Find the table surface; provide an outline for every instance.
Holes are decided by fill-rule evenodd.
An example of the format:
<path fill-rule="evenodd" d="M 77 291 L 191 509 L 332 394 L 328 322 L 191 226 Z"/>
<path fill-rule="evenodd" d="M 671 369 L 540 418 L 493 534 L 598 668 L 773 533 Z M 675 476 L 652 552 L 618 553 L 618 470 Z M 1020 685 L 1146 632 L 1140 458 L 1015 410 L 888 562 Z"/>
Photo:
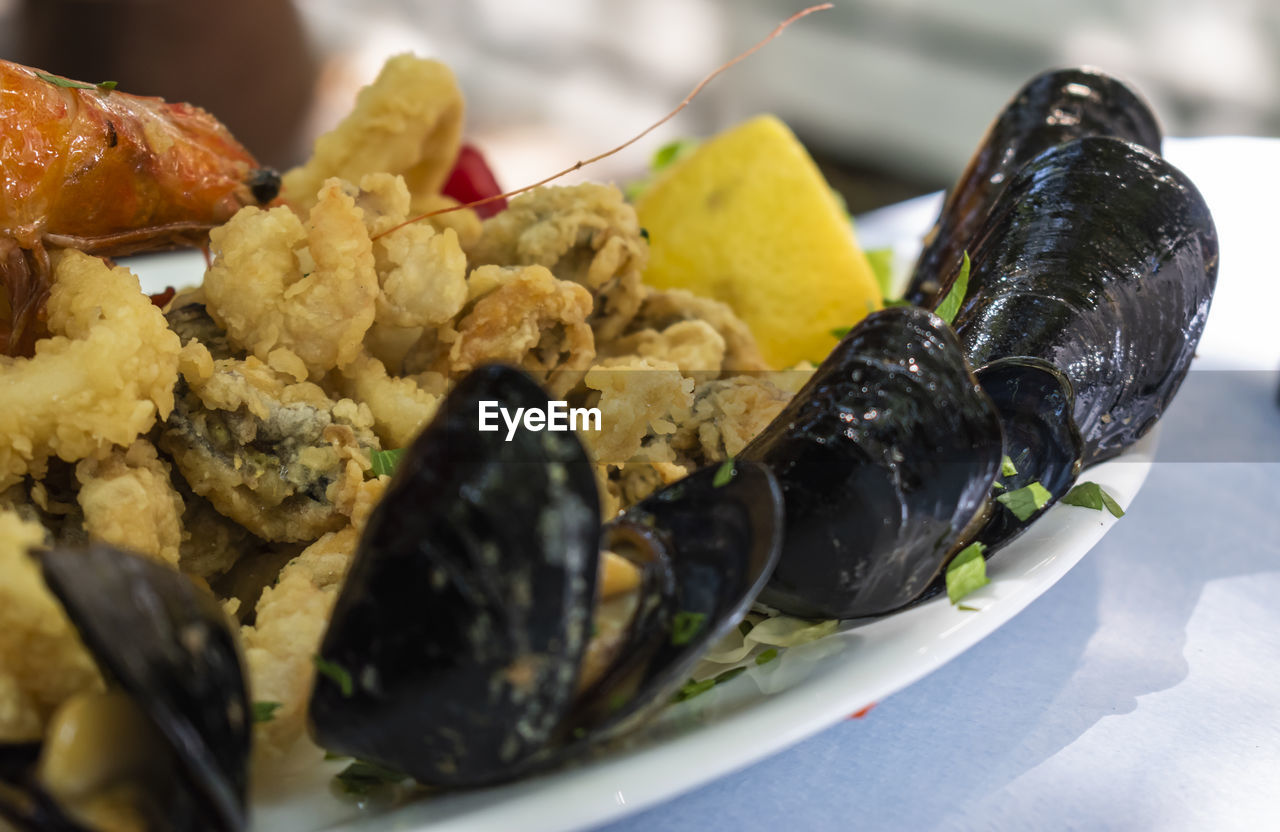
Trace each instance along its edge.
<path fill-rule="evenodd" d="M 1169 142 L 1165 154 L 1198 184 L 1215 215 L 1222 249 L 1218 287 L 1198 360 L 1164 419 L 1157 462 L 1125 518 L 1063 580 L 996 633 L 923 680 L 881 703 L 864 717 L 844 722 L 756 765 L 601 829 L 608 832 L 741 830 L 1022 829 L 1220 830 L 1276 828 L 1280 823 L 1280 465 L 1280 341 L 1274 337 L 1280 292 L 1274 248 L 1280 241 L 1280 140 L 1215 138 Z M 865 241 L 875 235 L 882 216 L 859 225 Z"/>

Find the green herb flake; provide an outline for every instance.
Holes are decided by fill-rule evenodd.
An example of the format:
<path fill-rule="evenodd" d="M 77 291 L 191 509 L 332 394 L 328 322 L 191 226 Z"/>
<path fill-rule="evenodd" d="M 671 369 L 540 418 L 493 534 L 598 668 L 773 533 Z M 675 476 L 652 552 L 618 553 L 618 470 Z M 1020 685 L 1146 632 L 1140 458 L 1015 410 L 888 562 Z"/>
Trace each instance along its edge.
<path fill-rule="evenodd" d="M 342 696 L 347 699 L 354 695 L 354 686 L 352 678 L 349 672 L 339 664 L 326 660 L 318 655 L 313 655 L 313 662 L 318 672 L 338 685 Z"/>
<path fill-rule="evenodd" d="M 964 253 L 960 271 L 943 301 L 939 304 L 935 313 L 949 325 L 953 324 L 966 296 L 970 272 L 970 260 L 967 251 Z"/>
<path fill-rule="evenodd" d="M 830 330 L 830 334 L 837 339 L 842 339 L 852 330 L 852 326 L 847 326 L 843 327 L 838 327 Z"/>
<path fill-rule="evenodd" d="M 1002 491 L 1006 489 L 1006 486 L 1002 483 L 998 481 L 993 481 L 993 488 L 997 490 L 1001 490 Z"/>
<path fill-rule="evenodd" d="M 1125 513 L 1119 503 L 1098 484 L 1094 482 L 1084 482 L 1076 485 L 1060 500 L 1066 504 L 1088 508 L 1100 511 L 1105 507 L 1115 518 L 1123 517 Z"/>
<path fill-rule="evenodd" d="M 1002 476 L 1008 477 L 1017 475 L 1018 472 L 1011 458 L 1007 455 L 1003 455 L 1001 463 L 1001 472 Z"/>
<path fill-rule="evenodd" d="M 725 671 L 717 675 L 712 681 L 716 685 L 727 683 L 743 673 L 748 669 L 744 666 L 740 666 Z"/>
<path fill-rule="evenodd" d="M 644 240 L 649 241 L 650 237 L 648 230 L 644 227 L 640 227 L 639 231 L 640 235 Z"/>
<path fill-rule="evenodd" d="M 277 710 L 283 707 L 283 704 L 278 702 L 262 701 L 260 702 L 254 702 L 252 706 L 253 718 L 253 723 L 264 723 L 272 721 Z"/>
<path fill-rule="evenodd" d="M 404 449 L 394 449 L 390 450 L 381 450 L 373 451 L 371 457 L 371 468 L 375 476 L 389 476 L 393 475 L 404 453 Z"/>
<path fill-rule="evenodd" d="M 674 616 L 670 641 L 672 645 L 681 646 L 692 640 L 703 627 L 706 617 L 706 613 L 697 613 L 685 611 L 680 611 Z"/>
<path fill-rule="evenodd" d="M 996 496 L 996 500 L 1004 505 L 1021 521 L 1025 521 L 1045 506 L 1051 498 L 1050 493 L 1036 480 L 1025 487 L 1006 492 Z"/>
<path fill-rule="evenodd" d="M 893 268 L 894 250 L 891 246 L 865 251 L 865 255 L 878 285 L 882 297 L 887 298 L 890 294 L 893 275 Z"/>
<path fill-rule="evenodd" d="M 377 788 L 400 783 L 409 778 L 405 774 L 368 761 L 356 760 L 334 777 L 335 781 L 342 790 L 352 795 L 364 795 Z"/>
<path fill-rule="evenodd" d="M 903 299 L 885 299 L 882 304 L 884 308 L 905 307 L 910 307 L 914 305 L 910 301 Z"/>
<path fill-rule="evenodd" d="M 745 637 L 749 633 L 750 633 L 754 626 L 753 622 L 748 619 L 743 619 L 738 625 L 738 632 Z"/>
<path fill-rule="evenodd" d="M 959 610 L 963 611 L 976 612 L 980 611 L 980 609 L 966 604 L 959 604 L 955 606 Z"/>
<path fill-rule="evenodd" d="M 37 78 L 62 88 L 93 90 L 97 89 L 106 92 L 114 90 L 119 84 L 115 81 L 105 81 L 93 84 L 76 81 L 50 74 L 40 72 L 36 72 Z"/>
<path fill-rule="evenodd" d="M 708 679 L 700 681 L 689 679 L 677 692 L 673 697 L 673 702 L 682 702 L 700 695 L 714 687 L 717 682 L 713 679 Z"/>
<path fill-rule="evenodd" d="M 769 648 L 755 657 L 755 665 L 763 665 L 777 658 L 779 651 L 775 648 Z"/>
<path fill-rule="evenodd" d="M 952 604 L 956 604 L 967 595 L 989 583 L 986 573 L 983 555 L 985 548 L 983 544 L 975 542 L 964 549 L 951 561 L 946 570 L 945 579 L 948 596 Z"/>
<path fill-rule="evenodd" d="M 324 757 L 324 761 L 337 761 L 350 759 L 348 755 L 339 754 L 331 751 L 326 751 Z"/>
<path fill-rule="evenodd" d="M 734 475 L 734 458 L 731 456 L 723 462 L 716 472 L 712 482 L 713 487 L 718 488 L 722 487 L 730 483 Z"/>
<path fill-rule="evenodd" d="M 651 160 L 650 167 L 651 172 L 658 173 L 693 152 L 699 144 L 699 140 L 690 138 L 675 139 L 660 147 L 654 154 Z"/>
<path fill-rule="evenodd" d="M 96 86 L 97 89 L 107 92 L 115 90 L 118 86 L 118 82 L 112 80 L 108 81 L 99 82 Z"/>

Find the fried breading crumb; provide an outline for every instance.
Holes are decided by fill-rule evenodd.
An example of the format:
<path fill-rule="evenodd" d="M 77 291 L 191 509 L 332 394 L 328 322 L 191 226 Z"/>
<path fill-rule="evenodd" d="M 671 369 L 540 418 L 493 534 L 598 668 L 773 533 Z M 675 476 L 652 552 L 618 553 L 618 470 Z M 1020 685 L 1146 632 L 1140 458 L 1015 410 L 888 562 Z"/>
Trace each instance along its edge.
<path fill-rule="evenodd" d="M 80 486 L 77 499 L 84 513 L 84 526 L 90 537 L 147 555 L 177 567 L 183 536 L 183 501 L 171 483 L 169 465 L 158 457 L 155 447 L 144 439 L 138 439 L 126 450 L 117 449 L 104 459 L 89 459 L 78 463 L 75 474 Z"/>

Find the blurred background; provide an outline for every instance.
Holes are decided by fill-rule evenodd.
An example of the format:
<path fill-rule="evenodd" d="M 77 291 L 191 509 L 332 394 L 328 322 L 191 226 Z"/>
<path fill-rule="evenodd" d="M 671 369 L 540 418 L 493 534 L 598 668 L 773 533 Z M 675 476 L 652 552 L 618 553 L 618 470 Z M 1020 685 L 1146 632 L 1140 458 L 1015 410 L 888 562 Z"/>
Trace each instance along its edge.
<path fill-rule="evenodd" d="M 404 51 L 439 57 L 455 69 L 468 100 L 467 136 L 487 153 L 504 187 L 521 186 L 628 139 L 674 107 L 704 74 L 759 39 L 805 0 L 369 0 L 0 0 L 0 56 L 87 81 L 116 80 L 125 91 L 196 102 L 217 114 L 265 161 L 284 168 L 305 157 L 314 138 L 348 111 L 359 87 L 373 78 L 386 56 Z M 707 135 L 759 111 L 781 115 L 810 148 L 854 213 L 945 186 L 955 179 L 996 111 L 1031 76 L 1048 67 L 1089 63 L 1128 80 L 1150 101 L 1169 135 L 1243 134 L 1280 136 L 1280 1 L 1259 0 L 836 0 L 836 8 L 807 19 L 708 87 L 678 118 L 634 148 L 578 176 L 624 182 L 641 175 L 653 150 L 672 137 Z"/>

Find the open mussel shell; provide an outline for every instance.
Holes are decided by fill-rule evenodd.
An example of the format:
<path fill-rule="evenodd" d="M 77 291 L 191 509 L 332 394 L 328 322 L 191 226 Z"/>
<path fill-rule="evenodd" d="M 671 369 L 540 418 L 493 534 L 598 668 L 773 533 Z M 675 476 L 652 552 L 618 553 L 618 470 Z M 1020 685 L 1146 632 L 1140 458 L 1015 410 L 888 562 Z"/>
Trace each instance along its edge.
<path fill-rule="evenodd" d="M 1085 443 L 1084 465 L 1113 456 L 1138 439 L 1156 422 L 1182 382 L 1202 333 L 1216 281 L 1218 246 L 1213 220 L 1201 196 L 1185 175 L 1158 156 L 1137 145 L 1116 139 L 1089 137 L 1058 145 L 1021 168 L 983 223 L 970 254 L 972 263 L 967 292 L 954 324 L 969 361 L 977 367 L 1005 357 L 1042 357 L 1069 376 L 1075 397 L 1074 417 Z"/>
<path fill-rule="evenodd" d="M 778 483 L 766 467 L 754 463 L 729 461 L 697 472 L 655 493 L 603 527 L 601 545 L 633 561 L 645 571 L 670 572 L 670 596 L 643 588 L 642 608 L 631 625 L 631 643 L 607 674 L 585 694 L 571 720 L 571 737 L 593 743 L 625 732 L 671 700 L 672 694 L 684 683 L 704 652 L 733 629 L 748 611 L 777 563 L 783 534 L 783 498 Z"/>
<path fill-rule="evenodd" d="M 1044 507 L 1023 521 L 1001 503 L 993 506 L 986 522 L 974 539 L 984 544 L 988 556 L 1022 532 L 1041 514 L 1068 492 L 1075 482 L 1081 468 L 1084 445 L 1072 415 L 1074 399 L 1069 378 L 1042 359 L 1016 357 L 995 361 L 975 371 L 976 378 L 999 412 L 1003 428 L 1005 452 L 1016 470 L 1015 474 L 1001 476 L 1000 481 L 1004 493 L 1038 482 L 1050 495 Z"/>
<path fill-rule="evenodd" d="M 1003 446 L 999 414 L 969 370 L 954 334 L 940 318 L 921 308 L 898 307 L 871 314 L 846 335 L 793 400 L 739 457 L 766 465 L 779 480 L 785 503 L 785 530 L 779 563 L 759 600 L 790 614 L 813 618 L 848 618 L 886 613 L 906 605 L 925 590 L 968 531 L 975 530 L 1000 467 Z"/>
<path fill-rule="evenodd" d="M 1107 136 L 1131 140 L 1159 154 L 1162 134 L 1148 106 L 1123 83 L 1094 69 L 1072 68 L 1045 72 L 1029 81 L 1008 103 L 989 128 L 958 182 L 948 193 L 944 206 L 916 265 L 904 298 L 917 305 L 932 307 L 948 285 L 983 220 L 1014 174 L 1027 162 L 1053 146 L 1084 136 Z"/>
<path fill-rule="evenodd" d="M 324 748 L 403 771 L 425 784 L 474 785 L 510 778 L 533 765 L 556 740 L 573 701 L 580 662 L 589 637 L 598 559 L 599 503 L 593 473 L 583 448 L 572 433 L 517 430 L 509 442 L 504 431 L 479 431 L 481 404 L 546 409 L 548 396 L 520 370 L 492 365 L 469 374 L 446 399 L 434 420 L 404 453 L 393 480 L 368 523 L 320 649 L 321 665 L 309 707 L 316 740 Z"/>
<path fill-rule="evenodd" d="M 227 617 L 214 598 L 177 571 L 143 557 L 96 542 L 86 549 L 56 548 L 39 555 L 43 575 L 109 682 L 129 696 L 166 742 L 175 762 L 176 788 L 156 789 L 148 797 L 159 804 L 149 809 L 154 827 L 229 832 L 246 827 L 247 768 L 251 730 L 250 710 L 239 651 Z"/>

